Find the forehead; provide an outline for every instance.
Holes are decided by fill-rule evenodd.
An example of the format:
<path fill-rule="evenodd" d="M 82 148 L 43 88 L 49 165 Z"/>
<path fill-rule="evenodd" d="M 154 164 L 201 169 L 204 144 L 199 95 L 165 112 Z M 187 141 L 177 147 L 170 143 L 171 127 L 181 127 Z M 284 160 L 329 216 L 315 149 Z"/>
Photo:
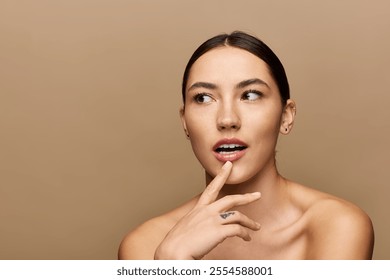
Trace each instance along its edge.
<path fill-rule="evenodd" d="M 239 48 L 227 46 L 223 46 L 211 50 L 202 55 L 192 66 L 190 71 L 187 85 L 188 87 L 192 84 L 199 81 L 220 84 L 236 84 L 244 80 L 258 78 L 264 81 L 271 86 L 276 86 L 274 81 L 271 75 L 267 64 L 257 56 L 245 50 Z"/>

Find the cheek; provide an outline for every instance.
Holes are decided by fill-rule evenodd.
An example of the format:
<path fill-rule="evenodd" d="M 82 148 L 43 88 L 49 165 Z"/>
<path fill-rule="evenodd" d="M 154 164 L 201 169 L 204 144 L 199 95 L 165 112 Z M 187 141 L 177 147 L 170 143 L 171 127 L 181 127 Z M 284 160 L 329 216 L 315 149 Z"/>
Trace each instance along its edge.
<path fill-rule="evenodd" d="M 281 115 L 278 111 L 272 110 L 266 111 L 256 110 L 258 111 L 253 110 L 253 111 L 246 112 L 246 118 L 243 123 L 243 127 L 242 128 L 252 132 L 254 137 L 259 140 L 265 137 L 269 137 L 274 138 L 274 135 L 278 135 L 279 130 L 280 126 Z"/>
<path fill-rule="evenodd" d="M 189 110 L 188 114 L 186 114 L 185 119 L 186 124 L 188 132 L 190 133 L 191 139 L 195 140 L 200 139 L 205 137 L 205 134 L 210 133 L 213 128 L 215 128 L 215 126 L 213 121 L 213 117 L 210 113 L 206 114 L 205 112 L 196 110 Z"/>
<path fill-rule="evenodd" d="M 210 137 L 213 129 L 212 122 L 210 118 L 206 118 L 200 114 L 194 116 L 189 114 L 186 120 L 186 125 L 190 136 L 190 140 L 193 150 L 197 156 L 203 151 L 206 152 L 205 146 L 209 145 Z"/>
<path fill-rule="evenodd" d="M 217 132 L 216 124 L 212 114 L 207 114 L 204 112 L 196 112 L 196 113 L 187 115 L 186 125 L 190 135 L 190 141 L 193 152 L 195 156 L 199 162 L 203 167 L 212 177 L 216 176 L 223 164 L 215 158 L 212 152 L 212 148 L 215 143 L 216 139 L 219 139 Z"/>

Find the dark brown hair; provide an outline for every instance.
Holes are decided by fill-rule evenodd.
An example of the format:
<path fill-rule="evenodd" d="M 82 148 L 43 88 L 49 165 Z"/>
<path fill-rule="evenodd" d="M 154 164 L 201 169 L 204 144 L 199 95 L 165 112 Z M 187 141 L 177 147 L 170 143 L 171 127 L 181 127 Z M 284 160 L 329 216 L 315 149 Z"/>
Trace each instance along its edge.
<path fill-rule="evenodd" d="M 290 97 L 289 86 L 286 74 L 282 63 L 272 50 L 263 42 L 259 39 L 246 33 L 240 31 L 236 31 L 230 34 L 224 34 L 218 35 L 209 39 L 199 46 L 195 51 L 188 62 L 184 72 L 182 84 L 182 93 L 183 103 L 185 103 L 185 96 L 188 77 L 192 66 L 198 58 L 207 52 L 215 48 L 223 46 L 229 46 L 239 48 L 247 51 L 255 55 L 264 61 L 268 66 L 272 76 L 275 80 L 278 87 L 283 106 Z"/>

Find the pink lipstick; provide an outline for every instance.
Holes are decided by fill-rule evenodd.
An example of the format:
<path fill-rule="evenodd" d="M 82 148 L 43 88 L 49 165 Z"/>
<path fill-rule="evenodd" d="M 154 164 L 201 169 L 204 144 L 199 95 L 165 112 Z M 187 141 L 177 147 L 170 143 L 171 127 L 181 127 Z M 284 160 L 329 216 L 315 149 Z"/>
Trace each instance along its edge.
<path fill-rule="evenodd" d="M 247 148 L 247 144 L 240 140 L 235 138 L 226 138 L 217 142 L 213 147 L 213 152 L 215 156 L 218 160 L 223 162 L 230 161 L 235 161 L 241 158 L 245 153 Z"/>

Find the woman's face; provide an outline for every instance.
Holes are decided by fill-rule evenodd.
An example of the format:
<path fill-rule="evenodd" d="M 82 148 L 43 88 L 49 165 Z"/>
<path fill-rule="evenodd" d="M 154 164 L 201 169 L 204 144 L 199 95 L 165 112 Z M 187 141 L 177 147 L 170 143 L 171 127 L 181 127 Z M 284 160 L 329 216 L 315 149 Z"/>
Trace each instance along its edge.
<path fill-rule="evenodd" d="M 282 105 L 277 85 L 271 75 L 265 62 L 256 56 L 242 49 L 231 47 L 220 47 L 211 50 L 200 57 L 192 66 L 187 83 L 185 107 L 182 111 L 182 119 L 184 128 L 189 135 L 194 153 L 208 174 L 214 178 L 225 161 L 233 161 L 233 170 L 227 182 L 229 184 L 236 184 L 244 182 L 270 167 L 274 167 L 275 149 L 279 132 L 287 133 L 293 121 L 285 118 L 285 109 Z"/>

